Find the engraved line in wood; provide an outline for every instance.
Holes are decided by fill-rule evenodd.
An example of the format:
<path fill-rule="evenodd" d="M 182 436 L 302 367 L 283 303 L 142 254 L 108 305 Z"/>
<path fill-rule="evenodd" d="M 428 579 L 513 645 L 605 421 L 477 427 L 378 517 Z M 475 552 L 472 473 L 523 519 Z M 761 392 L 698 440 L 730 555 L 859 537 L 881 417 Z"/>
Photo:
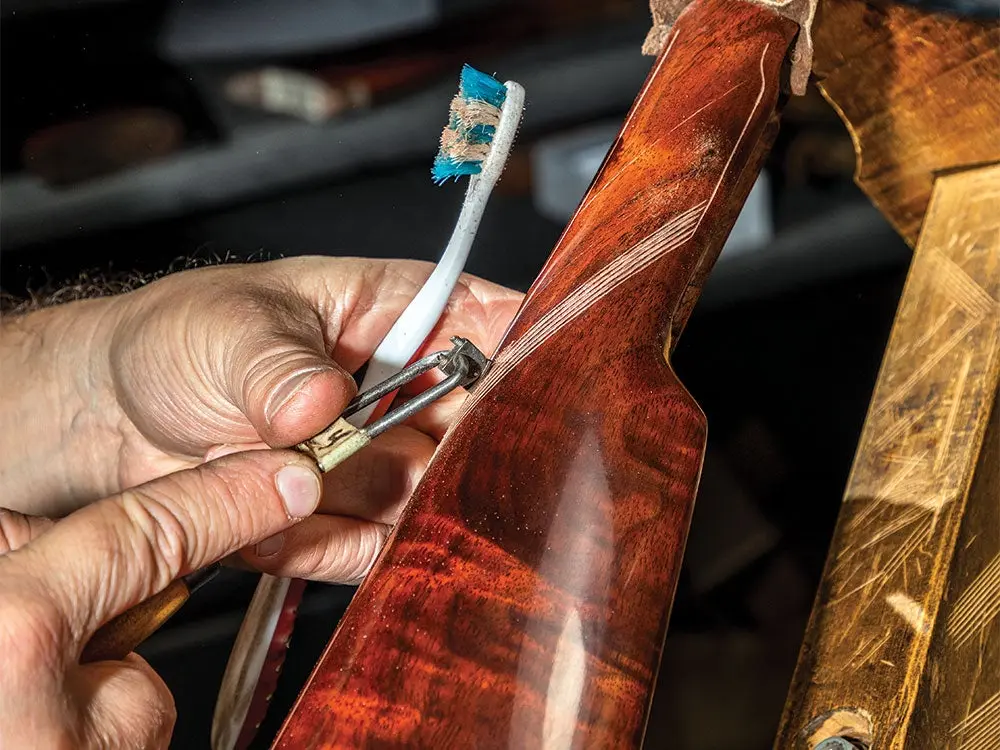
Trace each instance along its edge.
<path fill-rule="evenodd" d="M 919 475 L 914 476 L 914 472 L 919 469 L 927 452 L 915 456 L 908 456 L 897 454 L 888 454 L 885 458 L 886 463 L 899 466 L 867 505 L 856 513 L 848 523 L 848 531 L 855 531 L 860 528 L 874 523 L 883 503 L 894 504 L 893 497 L 909 497 L 914 495 L 913 487 L 921 481 Z M 850 548 L 846 548 L 837 554 L 844 555 Z M 848 495 L 844 500 L 849 500 L 853 498 Z"/>
<path fill-rule="evenodd" d="M 635 115 L 643 109 L 641 106 L 663 66 L 670 57 L 670 53 L 679 35 L 680 34 L 673 34 L 667 47 L 661 54 L 652 73 L 647 78 L 642 88 L 637 96 L 627 117 L 620 131 L 622 132 L 626 131 Z"/>
<path fill-rule="evenodd" d="M 991 622 L 1000 612 L 1000 555 L 997 555 L 972 582 L 961 595 L 949 617 L 947 625 L 948 633 L 957 646 L 962 646 Z"/>
<path fill-rule="evenodd" d="M 707 200 L 680 214 L 610 263 L 572 292 L 566 299 L 544 315 L 497 358 L 464 407 L 466 413 L 514 367 L 569 323 L 587 311 L 590 307 L 627 280 L 691 238 L 694 233 L 697 222 L 707 205 Z"/>
<path fill-rule="evenodd" d="M 979 318 L 995 313 L 998 303 L 991 295 L 971 278 L 955 261 L 939 252 L 934 252 L 934 258 L 937 262 L 936 274 L 941 287 L 942 291 L 949 295 L 972 316 Z M 956 237 L 949 243 L 952 247 L 956 247 Z"/>
<path fill-rule="evenodd" d="M 719 178 L 707 202 L 712 205 L 723 183 L 724 179 L 750 125 L 754 120 L 768 86 L 767 77 L 765 71 L 765 61 L 770 44 L 766 44 L 762 52 L 759 64 L 760 78 L 760 87 L 757 97 L 753 106 L 745 119 L 744 125 L 722 170 Z M 700 218 L 696 230 L 700 228 L 701 222 Z M 733 88 L 727 94 L 732 92 Z"/>
<path fill-rule="evenodd" d="M 963 741 L 957 750 L 994 750 L 1000 734 L 1000 691 L 986 701 L 951 730 L 951 735 Z"/>
<path fill-rule="evenodd" d="M 881 416 L 899 401 L 905 398 L 912 389 L 922 381 L 935 367 L 946 356 L 959 344 L 966 339 L 970 331 L 978 325 L 982 318 L 971 317 L 944 342 L 939 346 L 927 357 L 921 363 L 907 378 L 904 382 L 881 397 L 877 410 L 873 413 L 876 417 Z M 880 440 L 876 445 L 883 445 L 885 440 Z"/>
<path fill-rule="evenodd" d="M 721 94 L 700 107 L 692 113 L 678 122 L 662 136 L 664 138 L 695 117 L 706 109 L 740 88 L 745 84 L 741 82 L 734 85 Z M 582 211 L 596 198 L 601 194 L 640 157 L 636 156 L 631 159 L 619 168 L 613 176 L 609 178 L 606 182 L 591 195 L 586 197 L 579 210 Z"/>
<path fill-rule="evenodd" d="M 543 316 L 519 338 L 507 347 L 497 358 L 474 392 L 466 401 L 456 424 L 517 365 L 569 323 L 583 314 L 595 303 L 666 253 L 684 243 L 692 236 L 699 209 L 704 211 L 705 201 L 672 220 L 611 263 L 578 288 L 566 299 Z"/>
<path fill-rule="evenodd" d="M 939 346 L 935 348 L 905 380 L 880 399 L 870 418 L 876 420 L 880 417 L 896 416 L 891 425 L 881 425 L 870 433 L 874 438 L 867 447 L 868 452 L 885 451 L 899 437 L 912 434 L 919 421 L 936 424 L 930 416 L 948 401 L 940 400 L 926 409 L 912 409 L 901 415 L 886 413 L 904 401 L 938 366 L 946 356 L 966 340 L 985 320 L 989 318 L 987 337 L 994 335 L 1000 315 L 1000 305 L 953 261 L 933 252 L 933 279 L 938 293 L 950 296 L 952 302 L 930 328 L 939 331 L 946 320 L 959 308 L 969 318 Z M 939 510 L 956 496 L 960 488 L 952 482 L 941 486 L 940 479 L 954 474 L 953 467 L 945 461 L 954 449 L 953 437 L 961 408 L 966 408 L 965 387 L 972 365 L 972 354 L 967 352 L 958 370 L 958 376 L 950 386 L 952 391 L 950 405 L 935 439 L 935 454 L 932 468 L 917 472 L 914 476 L 928 491 L 920 492 L 917 487 L 906 487 L 906 491 L 885 492 L 896 482 L 892 479 L 877 496 L 878 500 L 892 503 L 917 504 L 932 510 Z M 887 357 L 893 363 L 903 358 L 890 347 Z M 918 445 L 917 440 L 909 440 L 902 448 L 915 449 Z M 929 493 L 929 488 L 938 483 L 937 493 Z M 900 456 L 890 454 L 887 458 L 898 462 Z M 900 352 L 910 347 L 900 347 Z M 913 472 L 906 470 L 907 477 Z M 852 526 L 860 521 L 855 519 Z"/>
<path fill-rule="evenodd" d="M 948 306 L 935 322 L 929 325 L 924 333 L 911 341 L 907 341 L 900 346 L 895 355 L 900 358 L 904 357 L 912 352 L 920 349 L 933 339 L 948 320 L 950 315 L 956 307 L 955 302 L 950 302 Z"/>
<path fill-rule="evenodd" d="M 916 341 L 893 347 L 891 341 L 887 359 L 894 361 L 901 360 L 930 341 L 958 308 L 969 317 L 963 325 L 921 362 L 903 383 L 881 398 L 872 416 L 880 416 L 902 399 L 956 346 L 985 318 L 996 318 L 1000 313 L 1000 303 L 995 299 L 952 259 L 942 254 L 939 250 L 931 249 L 927 254 L 937 293 L 950 299 L 950 304 Z M 873 447 L 883 448 L 910 425 L 900 422 L 892 430 L 882 431 Z M 953 235 L 949 242 L 950 249 L 956 249 L 956 239 Z M 921 416 L 919 411 L 910 418 Z"/>
<path fill-rule="evenodd" d="M 659 71 L 668 58 L 677 36 L 673 35 L 667 47 L 659 58 L 653 71 L 647 78 L 642 88 L 636 98 L 620 132 L 624 132 L 640 107 Z M 603 183 L 601 187 L 584 197 L 584 201 L 575 213 L 579 214 L 599 195 L 604 191 L 640 157 L 636 156 L 621 167 L 610 179 Z M 552 270 L 550 264 L 545 265 L 526 296 L 525 302 L 532 298 L 538 289 L 542 288 Z"/>
<path fill-rule="evenodd" d="M 511 370 L 568 323 L 577 318 L 594 304 L 623 283 L 690 239 L 700 227 L 708 207 L 713 203 L 747 131 L 756 114 L 767 88 L 767 79 L 764 65 L 770 44 L 765 44 L 759 63 L 761 79 L 759 92 L 709 198 L 675 217 L 621 255 L 583 284 L 561 303 L 544 316 L 497 358 L 472 395 L 466 401 L 454 424 L 458 423 Z M 736 90 L 739 86 L 733 86 L 710 104 Z M 633 109 L 633 115 L 646 92 L 645 87 Z M 661 57 L 657 69 L 665 62 L 669 48 Z M 693 117 L 709 105 L 704 105 L 685 119 Z M 591 196 L 584 205 L 595 197 Z M 537 281 L 533 288 L 539 288 Z M 629 124 L 627 119 L 623 129 Z"/>
<path fill-rule="evenodd" d="M 951 443 L 951 439 L 955 431 L 959 410 L 963 403 L 961 396 L 965 391 L 967 381 L 972 363 L 972 354 L 967 352 L 963 359 L 963 363 L 959 370 L 959 374 L 956 379 L 951 406 L 942 428 L 942 436 L 938 444 L 933 467 L 935 473 L 940 475 L 944 464 L 944 460 L 948 453 L 948 447 Z"/>
<path fill-rule="evenodd" d="M 874 659 L 890 639 L 892 635 L 892 628 L 887 628 L 883 635 L 876 641 L 872 644 L 873 639 L 868 639 L 854 654 L 849 661 L 851 668 L 855 670 L 859 670 Z"/>
<path fill-rule="evenodd" d="M 907 526 L 921 519 L 926 511 L 924 507 L 918 506 L 909 509 L 901 514 L 896 518 L 884 525 L 875 532 L 869 540 L 856 549 L 859 551 L 864 550 L 870 547 L 878 544 Z"/>

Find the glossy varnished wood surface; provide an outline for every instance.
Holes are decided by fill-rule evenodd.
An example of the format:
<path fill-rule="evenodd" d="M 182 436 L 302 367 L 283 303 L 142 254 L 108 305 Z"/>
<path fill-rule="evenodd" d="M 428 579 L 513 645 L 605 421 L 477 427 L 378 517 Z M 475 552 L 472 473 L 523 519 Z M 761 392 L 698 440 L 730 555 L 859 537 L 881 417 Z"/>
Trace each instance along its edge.
<path fill-rule="evenodd" d="M 383 554 L 359 591 L 276 742 L 279 747 L 573 748 L 632 747 L 640 745 L 701 466 L 706 426 L 701 411 L 664 361 L 681 301 L 717 254 L 751 186 L 772 124 L 783 63 L 796 26 L 768 11 L 736 0 L 699 0 L 676 25 L 674 41 L 658 59 L 614 147 L 499 348 L 493 365 L 443 442 Z"/>
<path fill-rule="evenodd" d="M 821 0 L 813 28 L 814 50 L 813 70 L 822 92 L 840 113 L 852 135 L 858 155 L 856 181 L 909 244 L 915 246 L 936 176 L 958 168 L 1000 162 L 1000 25 L 995 14 L 990 20 L 971 20 L 887 0 Z"/>
<path fill-rule="evenodd" d="M 1000 381 L 1000 166 L 939 177 L 899 308 L 853 466 L 821 584 L 801 652 L 776 747 L 812 749 L 819 740 L 836 733 L 867 741 L 865 746 L 882 750 L 990 750 L 1000 745 L 1000 485 L 997 480 L 1000 446 L 994 401 Z"/>

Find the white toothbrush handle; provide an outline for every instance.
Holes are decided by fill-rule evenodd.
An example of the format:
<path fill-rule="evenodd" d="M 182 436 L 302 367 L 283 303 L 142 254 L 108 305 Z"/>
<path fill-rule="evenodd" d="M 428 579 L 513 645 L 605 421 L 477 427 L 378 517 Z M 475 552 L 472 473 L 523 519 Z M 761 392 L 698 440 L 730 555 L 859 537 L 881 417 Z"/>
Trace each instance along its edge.
<path fill-rule="evenodd" d="M 242 730 L 276 630 L 291 580 L 262 574 L 234 644 L 220 688 L 211 730 L 211 746 L 213 750 L 230 750 L 235 747 Z"/>
<path fill-rule="evenodd" d="M 524 88 L 509 80 L 505 85 L 507 93 L 492 143 L 480 173 L 471 177 L 457 223 L 441 259 L 426 282 L 397 320 L 373 354 L 360 389 L 364 390 L 383 381 L 407 365 L 431 332 L 441 316 L 466 262 L 491 192 L 503 170 L 519 124 L 524 104 Z M 236 641 L 242 646 L 232 653 L 224 678 L 222 694 L 216 708 L 212 750 L 231 750 L 242 725 L 235 717 L 246 715 L 266 653 L 275 631 L 288 583 L 263 574 L 253 600 L 259 607 L 251 607 L 244 619 Z M 377 403 L 351 416 L 348 421 L 358 428 L 366 424 Z"/>
<path fill-rule="evenodd" d="M 428 279 L 395 323 L 372 355 L 360 389 L 365 390 L 383 381 L 407 365 L 433 330 L 444 310 L 465 265 L 491 193 L 502 172 L 517 130 L 524 104 L 524 89 L 515 82 L 509 81 L 505 83 L 507 93 L 491 147 L 480 173 L 471 177 L 458 220 L 443 255 Z M 363 426 L 377 407 L 377 402 L 351 416 L 348 421 L 356 427 Z"/>

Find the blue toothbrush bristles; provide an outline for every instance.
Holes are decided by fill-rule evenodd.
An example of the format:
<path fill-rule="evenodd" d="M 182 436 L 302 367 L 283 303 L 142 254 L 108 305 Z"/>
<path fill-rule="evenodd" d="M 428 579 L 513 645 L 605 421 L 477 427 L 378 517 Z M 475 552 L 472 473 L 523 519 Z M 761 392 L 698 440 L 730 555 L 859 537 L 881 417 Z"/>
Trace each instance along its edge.
<path fill-rule="evenodd" d="M 465 63 L 461 72 L 459 93 L 466 100 L 478 100 L 483 101 L 499 109 L 504 103 L 506 96 L 506 89 L 502 83 L 492 76 L 479 71 Z"/>
<path fill-rule="evenodd" d="M 507 93 L 506 87 L 495 78 L 479 71 L 466 64 L 462 69 L 458 95 L 452 100 L 448 122 L 442 133 L 440 149 L 432 166 L 432 179 L 439 185 L 452 178 L 481 173 L 483 160 L 488 155 Z"/>

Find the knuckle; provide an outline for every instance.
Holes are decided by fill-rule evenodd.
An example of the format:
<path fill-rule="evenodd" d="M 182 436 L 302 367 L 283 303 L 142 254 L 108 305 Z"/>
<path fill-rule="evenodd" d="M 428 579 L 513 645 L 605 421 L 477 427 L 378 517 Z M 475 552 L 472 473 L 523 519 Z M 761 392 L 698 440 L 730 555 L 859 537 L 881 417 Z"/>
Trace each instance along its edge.
<path fill-rule="evenodd" d="M 167 747 L 177 718 L 176 707 L 173 696 L 167 687 L 158 676 L 152 674 L 146 682 L 147 689 L 142 697 L 142 719 L 144 723 L 144 740 L 140 747 Z"/>
<path fill-rule="evenodd" d="M 160 677 L 145 663 L 116 667 L 117 672 L 104 682 L 104 693 L 100 702 L 85 719 L 81 733 L 89 739 L 88 747 L 112 747 L 124 750 L 146 750 L 154 748 L 167 748 L 177 717 L 173 696 Z"/>
<path fill-rule="evenodd" d="M 269 475 L 237 457 L 232 458 L 166 477 L 151 485 L 124 493 L 120 504 L 140 533 L 136 535 L 141 547 L 136 552 L 148 557 L 157 568 L 158 580 L 164 586 L 184 572 L 195 560 L 204 562 L 250 543 L 266 526 L 264 515 L 271 499 L 277 491 Z"/>
<path fill-rule="evenodd" d="M 243 461 L 236 471 L 225 461 L 218 464 L 203 467 L 204 471 L 203 478 L 206 496 L 215 498 L 213 518 L 204 519 L 205 527 L 210 528 L 217 539 L 225 539 L 235 549 L 248 544 L 259 535 L 266 524 L 261 520 L 261 516 L 271 504 L 280 504 L 271 471 L 263 471 L 255 464 L 249 465 Z"/>
<path fill-rule="evenodd" d="M 177 482 L 167 479 L 163 491 L 142 488 L 125 491 L 109 507 L 108 512 L 123 516 L 123 523 L 111 525 L 124 537 L 111 547 L 116 555 L 128 555 L 130 559 L 120 560 L 126 567 L 136 560 L 144 562 L 154 574 L 155 585 L 162 587 L 167 585 L 180 574 L 191 554 L 197 550 L 198 542 L 197 526 L 184 504 L 175 499 L 185 491 L 176 487 Z"/>
<path fill-rule="evenodd" d="M 360 582 L 368 571 L 381 549 L 388 534 L 388 527 L 375 523 L 357 524 L 349 533 L 343 535 L 340 540 L 325 545 L 315 569 L 317 578 L 330 582 L 350 584 Z"/>

